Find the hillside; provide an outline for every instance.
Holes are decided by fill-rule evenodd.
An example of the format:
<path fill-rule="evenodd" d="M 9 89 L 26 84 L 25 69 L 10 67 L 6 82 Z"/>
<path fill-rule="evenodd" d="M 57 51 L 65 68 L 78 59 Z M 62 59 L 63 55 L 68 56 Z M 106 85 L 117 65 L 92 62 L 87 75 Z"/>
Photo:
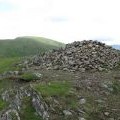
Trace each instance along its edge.
<path fill-rule="evenodd" d="M 39 50 L 39 54 L 40 53 L 53 49 L 60 47 L 62 47 L 65 45 L 61 43 L 50 39 L 39 37 L 17 37 L 19 38 L 8 40 L 10 39 L 6 40 L 0 40 L 0 56 L 5 57 L 16 57 L 27 56 L 37 54 Z"/>
<path fill-rule="evenodd" d="M 0 63 L 1 69 L 6 72 L 1 71 L 0 78 L 0 120 L 120 120 L 120 51 L 113 48 L 100 42 L 96 41 L 84 41 L 79 42 L 75 42 L 66 45 L 63 49 L 53 50 L 50 52 L 46 52 L 45 54 L 26 57 L 19 60 L 17 58 L 15 59 L 6 58 Z M 15 63 L 13 62 L 17 61 L 17 63 L 13 65 L 10 63 Z M 8 68 L 9 64 L 12 66 Z"/>

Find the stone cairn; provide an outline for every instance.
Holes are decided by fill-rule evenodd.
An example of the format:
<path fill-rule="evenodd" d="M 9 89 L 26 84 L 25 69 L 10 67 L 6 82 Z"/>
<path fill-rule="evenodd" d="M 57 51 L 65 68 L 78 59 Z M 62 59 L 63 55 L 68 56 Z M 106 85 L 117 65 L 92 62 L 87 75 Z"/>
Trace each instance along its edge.
<path fill-rule="evenodd" d="M 34 65 L 39 66 L 42 68 L 59 70 L 70 71 L 81 71 L 83 72 L 88 70 L 99 71 L 109 70 L 114 68 L 118 66 L 120 62 L 120 51 L 117 50 L 112 48 L 111 46 L 106 45 L 103 43 L 96 41 L 88 40 L 90 41 L 85 40 L 83 41 L 76 41 L 70 44 L 68 44 L 64 47 L 66 48 L 61 48 L 58 50 L 53 50 L 50 52 L 45 53 L 42 55 L 38 55 L 33 58 L 32 63 Z"/>

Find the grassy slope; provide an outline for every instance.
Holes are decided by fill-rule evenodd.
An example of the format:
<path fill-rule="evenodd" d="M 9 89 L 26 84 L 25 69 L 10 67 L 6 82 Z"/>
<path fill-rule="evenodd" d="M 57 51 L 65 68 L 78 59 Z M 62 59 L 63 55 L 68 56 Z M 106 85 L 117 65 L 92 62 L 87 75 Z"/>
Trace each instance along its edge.
<path fill-rule="evenodd" d="M 53 40 L 40 37 L 18 37 L 18 38 L 11 40 L 0 40 L 0 57 L 17 57 L 26 56 L 33 55 L 39 52 L 40 53 L 44 52 L 48 50 L 60 47 L 62 47 L 65 45 L 59 42 L 57 42 Z"/>
<path fill-rule="evenodd" d="M 17 69 L 13 67 L 14 64 L 20 60 L 20 58 L 16 57 L 12 57 L 14 58 L 0 58 L 0 73 L 4 73 L 2 72 L 12 70 Z"/>
<path fill-rule="evenodd" d="M 2 73 L 2 72 L 15 69 L 12 65 L 20 60 L 20 57 L 33 55 L 35 54 L 44 52 L 55 48 L 62 47 L 65 45 L 61 43 L 53 40 L 40 37 L 18 37 L 18 38 L 11 40 L 0 40 L 0 73 Z"/>

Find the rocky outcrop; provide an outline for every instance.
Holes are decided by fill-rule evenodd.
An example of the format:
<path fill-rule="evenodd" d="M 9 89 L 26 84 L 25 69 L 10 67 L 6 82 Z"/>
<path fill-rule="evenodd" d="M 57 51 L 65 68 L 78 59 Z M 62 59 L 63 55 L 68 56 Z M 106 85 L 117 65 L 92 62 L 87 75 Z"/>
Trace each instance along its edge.
<path fill-rule="evenodd" d="M 33 91 L 32 96 L 32 102 L 33 106 L 38 114 L 41 116 L 42 116 L 43 120 L 49 120 L 48 107 L 46 103 L 44 101 L 41 95 L 40 96 L 37 92 Z"/>
<path fill-rule="evenodd" d="M 9 106 L 8 106 L 7 110 L 5 110 L 0 114 L 1 116 L 0 115 L 0 120 L 13 120 L 13 117 L 16 117 L 16 120 L 20 120 L 19 112 L 20 112 L 22 104 L 22 101 L 24 97 L 30 97 L 32 98 L 32 102 L 31 100 L 33 106 L 35 109 L 37 114 L 43 118 L 43 120 L 48 120 L 49 118 L 48 109 L 47 105 L 44 101 L 41 95 L 32 88 L 32 86 L 27 86 L 29 87 L 14 88 L 16 89 L 6 90 L 1 96 L 1 97 L 4 101 L 9 102 Z"/>
<path fill-rule="evenodd" d="M 16 112 L 18 111 L 14 109 L 10 109 L 2 113 L 1 118 L 0 120 L 20 120 L 20 117 L 18 112 Z"/>
<path fill-rule="evenodd" d="M 89 40 L 89 41 L 84 40 L 84 41 L 79 42 L 74 42 L 70 44 L 67 44 L 65 48 L 64 49 L 54 50 L 52 52 L 48 52 L 44 54 L 41 56 L 35 56 L 32 61 L 32 64 L 38 66 L 39 66 L 42 68 L 53 69 L 57 70 L 74 71 L 83 71 L 83 72 L 87 70 L 100 71 L 111 69 L 117 67 L 120 61 L 120 53 L 118 50 L 114 49 L 110 46 L 108 46 L 103 43 L 96 41 Z M 30 65 L 31 67 L 31 59 L 28 63 L 28 67 Z"/>

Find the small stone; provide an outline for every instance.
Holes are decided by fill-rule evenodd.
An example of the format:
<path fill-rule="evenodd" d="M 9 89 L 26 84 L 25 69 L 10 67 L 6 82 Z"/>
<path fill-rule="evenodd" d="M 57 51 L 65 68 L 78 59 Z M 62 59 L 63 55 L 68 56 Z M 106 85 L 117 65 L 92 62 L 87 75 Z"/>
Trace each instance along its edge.
<path fill-rule="evenodd" d="M 47 112 L 45 110 L 43 113 L 43 119 L 49 120 L 46 118 L 49 118 L 49 116 Z"/>
<path fill-rule="evenodd" d="M 27 68 L 22 68 L 22 71 L 25 71 L 26 69 Z"/>
<path fill-rule="evenodd" d="M 87 101 L 83 98 L 82 99 L 81 98 L 79 102 L 81 103 L 79 104 L 85 104 L 86 102 Z"/>
<path fill-rule="evenodd" d="M 63 68 L 63 71 L 69 71 L 68 68 Z"/>
<path fill-rule="evenodd" d="M 69 116 L 73 114 L 71 112 L 67 110 L 63 110 L 63 112 L 65 116 Z"/>
<path fill-rule="evenodd" d="M 99 71 L 103 71 L 104 69 L 101 67 L 98 68 Z"/>
<path fill-rule="evenodd" d="M 100 99 L 96 100 L 94 100 L 98 103 L 104 103 L 104 101 Z"/>
<path fill-rule="evenodd" d="M 86 69 L 85 68 L 81 68 L 80 70 L 81 72 L 85 72 Z"/>
<path fill-rule="evenodd" d="M 58 105 L 59 105 L 59 100 L 58 102 L 55 98 L 54 101 L 54 103 Z"/>
<path fill-rule="evenodd" d="M 40 78 L 42 75 L 43 74 L 37 73 L 33 73 L 37 76 L 36 77 Z"/>
<path fill-rule="evenodd" d="M 55 70 L 59 70 L 59 66 L 55 66 L 54 69 Z"/>
<path fill-rule="evenodd" d="M 81 113 L 84 114 L 86 113 L 82 110 L 80 109 L 78 109 L 78 111 L 81 115 Z"/>
<path fill-rule="evenodd" d="M 52 70 L 52 67 L 48 67 L 47 70 Z"/>
<path fill-rule="evenodd" d="M 14 74 L 17 75 L 19 74 L 19 71 L 14 71 Z"/>
<path fill-rule="evenodd" d="M 25 62 L 24 60 L 24 64 L 28 64 L 30 62 L 26 60 Z"/>
<path fill-rule="evenodd" d="M 109 86 L 103 83 L 102 84 L 101 86 L 105 88 L 109 88 L 107 87 Z"/>
<path fill-rule="evenodd" d="M 104 115 L 109 116 L 110 113 L 108 112 L 104 112 Z"/>
<path fill-rule="evenodd" d="M 87 120 L 85 118 L 79 117 L 79 120 Z"/>

